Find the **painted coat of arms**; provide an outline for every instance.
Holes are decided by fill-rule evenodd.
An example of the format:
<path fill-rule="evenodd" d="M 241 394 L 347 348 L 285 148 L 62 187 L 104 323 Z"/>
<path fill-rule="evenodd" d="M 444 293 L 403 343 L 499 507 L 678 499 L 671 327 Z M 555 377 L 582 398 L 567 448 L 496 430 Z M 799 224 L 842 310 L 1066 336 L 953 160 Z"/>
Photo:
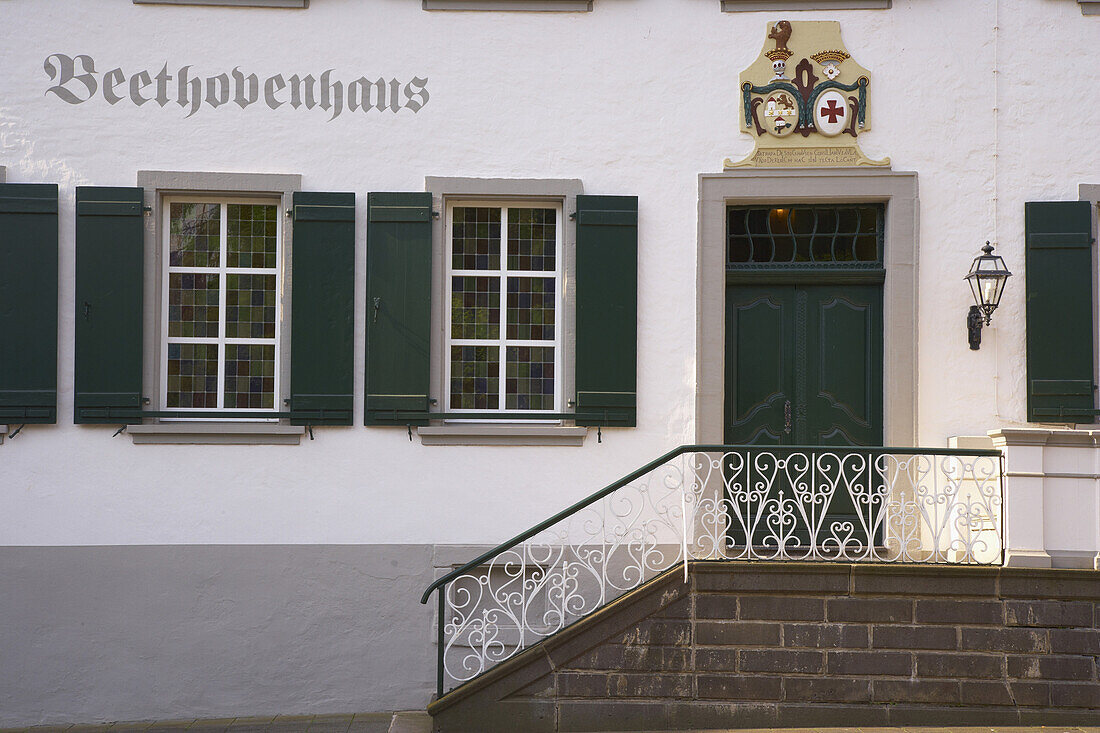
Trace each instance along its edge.
<path fill-rule="evenodd" d="M 780 20 L 769 23 L 765 47 L 760 55 L 740 76 L 740 113 L 742 129 L 756 137 L 756 148 L 748 158 L 737 162 L 726 159 L 724 167 L 832 167 L 889 165 L 889 158 L 876 162 L 866 157 L 859 148 L 857 140 L 859 134 L 870 129 L 868 102 L 869 72 L 852 59 L 841 39 L 839 23 L 834 21 L 813 21 L 793 22 Z"/>

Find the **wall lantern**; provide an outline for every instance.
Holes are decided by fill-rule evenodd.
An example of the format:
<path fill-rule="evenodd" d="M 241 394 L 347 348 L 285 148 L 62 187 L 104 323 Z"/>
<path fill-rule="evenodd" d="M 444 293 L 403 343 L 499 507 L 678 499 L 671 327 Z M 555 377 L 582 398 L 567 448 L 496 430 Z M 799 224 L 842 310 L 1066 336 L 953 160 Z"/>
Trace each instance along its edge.
<path fill-rule="evenodd" d="M 1006 280 L 1012 273 L 1008 271 L 1002 257 L 993 254 L 994 247 L 987 241 L 982 250 L 983 254 L 974 259 L 969 273 L 965 279 L 969 282 L 975 303 L 970 308 L 967 319 L 969 345 L 971 350 L 978 350 L 980 346 L 983 321 L 988 326 L 991 322 L 991 316 L 998 306 L 1001 298 Z"/>

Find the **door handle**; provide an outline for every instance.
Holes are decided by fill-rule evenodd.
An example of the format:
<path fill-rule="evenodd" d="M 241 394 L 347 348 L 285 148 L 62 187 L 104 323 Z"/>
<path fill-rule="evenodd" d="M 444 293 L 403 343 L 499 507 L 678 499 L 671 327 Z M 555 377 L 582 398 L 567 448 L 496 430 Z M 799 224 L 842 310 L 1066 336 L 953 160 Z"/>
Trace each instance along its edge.
<path fill-rule="evenodd" d="M 786 400 L 784 404 L 784 432 L 789 435 L 792 430 L 792 419 L 791 404 L 790 400 Z"/>

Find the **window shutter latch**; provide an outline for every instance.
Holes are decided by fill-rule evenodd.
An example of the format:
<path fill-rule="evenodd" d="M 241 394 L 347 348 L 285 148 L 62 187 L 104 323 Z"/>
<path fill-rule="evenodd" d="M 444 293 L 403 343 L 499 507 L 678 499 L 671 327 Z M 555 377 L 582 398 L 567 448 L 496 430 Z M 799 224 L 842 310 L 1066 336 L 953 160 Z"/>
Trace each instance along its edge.
<path fill-rule="evenodd" d="M 377 296 L 373 298 L 372 318 L 372 322 L 375 323 L 377 322 L 378 315 L 380 308 L 381 302 L 381 298 Z"/>

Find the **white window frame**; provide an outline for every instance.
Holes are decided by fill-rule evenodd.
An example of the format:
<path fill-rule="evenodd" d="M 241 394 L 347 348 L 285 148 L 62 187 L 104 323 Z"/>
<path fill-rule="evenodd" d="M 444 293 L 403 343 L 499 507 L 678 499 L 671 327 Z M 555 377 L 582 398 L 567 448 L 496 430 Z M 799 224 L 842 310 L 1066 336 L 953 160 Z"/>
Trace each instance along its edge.
<path fill-rule="evenodd" d="M 563 294 L 565 282 L 564 251 L 564 206 L 561 200 L 536 200 L 449 197 L 446 202 L 445 230 L 444 235 L 446 268 L 444 289 L 446 301 L 443 371 L 446 388 L 442 397 L 445 401 L 444 411 L 451 413 L 500 413 L 504 419 L 508 414 L 537 412 L 562 413 L 564 405 L 563 369 L 564 365 L 564 303 Z M 454 408 L 450 405 L 451 346 L 486 346 L 495 345 L 499 350 L 499 405 L 498 409 Z M 500 277 L 500 333 L 498 339 L 457 339 L 450 336 L 453 311 L 452 280 L 454 276 Z M 456 208 L 477 207 L 496 208 L 501 210 L 500 268 L 496 270 L 476 270 L 454 269 L 452 256 L 453 212 Z M 508 346 L 554 347 L 554 404 L 551 410 L 508 409 L 506 405 L 507 393 L 507 350 Z M 507 339 L 507 282 L 509 277 L 551 278 L 555 280 L 554 306 L 555 310 L 554 340 Z M 509 270 L 507 261 L 508 223 L 508 210 L 523 208 L 554 209 L 556 213 L 555 234 L 555 270 L 549 271 Z M 558 419 L 551 418 L 547 420 L 522 420 L 524 424 L 560 423 Z"/>
<path fill-rule="evenodd" d="M 165 264 L 161 269 L 160 334 L 160 348 L 159 400 L 166 410 L 182 412 L 223 412 L 226 420 L 259 421 L 278 421 L 278 416 L 267 419 L 247 416 L 233 419 L 234 413 L 278 413 L 281 407 L 282 325 L 286 282 L 283 229 L 281 225 L 276 226 L 276 268 L 229 268 L 228 263 L 228 224 L 227 207 L 231 204 L 275 206 L 276 222 L 280 221 L 280 199 L 276 197 L 248 196 L 229 196 L 213 193 L 205 195 L 195 193 L 186 195 L 164 195 L 161 204 L 161 261 Z M 219 275 L 219 336 L 215 338 L 207 337 L 169 337 L 168 332 L 169 306 L 169 276 L 173 273 L 192 273 L 215 274 Z M 218 344 L 218 407 L 167 407 L 168 351 L 170 343 Z M 216 203 L 220 206 L 219 263 L 218 268 L 170 267 L 170 246 L 171 207 L 172 203 Z M 264 338 L 226 338 L 226 298 L 228 279 L 230 274 L 276 274 L 275 341 Z M 272 408 L 228 408 L 223 405 L 224 397 L 226 347 L 231 345 L 273 345 L 275 357 L 274 380 L 274 399 Z M 173 420 L 210 419 L 209 418 L 173 418 Z"/>

